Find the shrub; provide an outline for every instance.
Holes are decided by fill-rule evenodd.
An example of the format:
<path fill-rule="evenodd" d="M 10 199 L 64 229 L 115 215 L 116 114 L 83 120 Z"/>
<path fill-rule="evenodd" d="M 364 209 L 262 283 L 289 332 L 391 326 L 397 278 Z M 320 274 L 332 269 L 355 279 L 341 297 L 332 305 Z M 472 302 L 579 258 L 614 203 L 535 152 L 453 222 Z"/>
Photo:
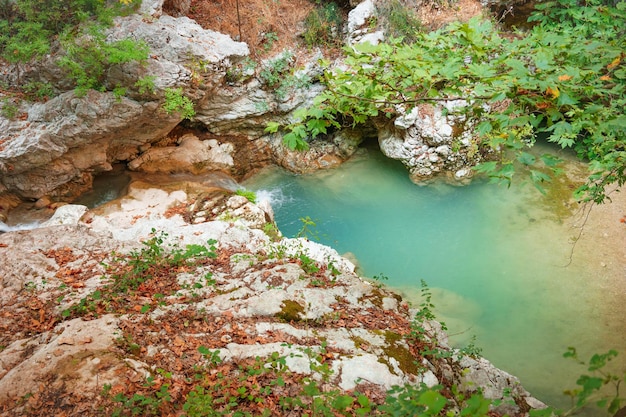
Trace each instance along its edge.
<path fill-rule="evenodd" d="M 113 66 L 131 62 L 141 62 L 147 60 L 149 49 L 145 43 L 129 39 L 125 39 L 109 43 L 105 41 L 105 36 L 101 25 L 92 25 L 86 30 L 86 35 L 79 38 L 70 35 L 62 40 L 62 44 L 66 51 L 65 56 L 59 61 L 59 65 L 68 71 L 70 77 L 76 84 L 77 92 L 84 94 L 88 89 L 106 90 L 105 83 L 107 71 Z"/>
<path fill-rule="evenodd" d="M 384 16 L 383 25 L 388 35 L 394 38 L 402 38 L 404 42 L 408 44 L 413 43 L 417 40 L 416 34 L 423 29 L 422 24 L 413 11 L 399 0 L 388 0 L 378 5 L 379 16 Z"/>
<path fill-rule="evenodd" d="M 51 52 L 54 40 L 60 39 L 66 55 L 60 60 L 60 65 L 67 70 L 81 92 L 91 88 L 103 89 L 103 75 L 110 66 L 133 61 L 140 61 L 147 58 L 147 47 L 141 43 L 128 39 L 108 44 L 104 41 L 103 29 L 112 24 L 112 16 L 125 14 L 135 9 L 141 1 L 131 0 L 124 2 L 104 2 L 100 0 L 59 0 L 52 2 L 44 2 L 37 0 L 1 0 L 0 25 L 0 57 L 15 65 L 18 73 L 18 85 L 20 82 L 20 65 Z M 40 99 L 53 91 L 49 88 L 36 95 Z M 83 37 L 82 26 L 87 28 Z"/>
<path fill-rule="evenodd" d="M 165 101 L 162 107 L 167 114 L 178 113 L 184 119 L 191 119 L 195 115 L 194 104 L 188 97 L 184 96 L 182 88 L 167 88 L 165 91 Z"/>
<path fill-rule="evenodd" d="M 323 5 L 319 5 L 309 13 L 305 19 L 305 31 L 303 35 L 304 41 L 307 46 L 338 46 L 341 42 L 341 37 L 343 20 L 340 9 L 334 1 Z"/>

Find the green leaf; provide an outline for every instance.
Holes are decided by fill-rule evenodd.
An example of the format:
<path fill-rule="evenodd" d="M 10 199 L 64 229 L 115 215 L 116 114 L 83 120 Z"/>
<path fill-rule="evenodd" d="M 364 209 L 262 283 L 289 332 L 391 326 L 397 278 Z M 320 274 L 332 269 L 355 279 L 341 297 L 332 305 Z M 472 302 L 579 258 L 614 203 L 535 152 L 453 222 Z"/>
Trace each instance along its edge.
<path fill-rule="evenodd" d="M 549 154 L 542 154 L 540 157 L 541 161 L 548 167 L 555 167 L 559 164 L 563 162 L 563 160 L 553 155 Z"/>
<path fill-rule="evenodd" d="M 320 390 L 319 389 L 314 381 L 312 381 L 309 383 L 304 385 L 303 390 L 304 394 L 312 397 L 320 394 Z"/>
<path fill-rule="evenodd" d="M 536 161 L 536 160 L 535 156 L 529 153 L 525 152 L 521 152 L 517 157 L 517 160 L 521 163 L 528 166 L 533 165 Z"/>
<path fill-rule="evenodd" d="M 344 411 L 345 410 L 353 404 L 355 400 L 351 396 L 345 395 L 340 395 L 335 398 L 332 403 L 332 407 L 336 410 L 340 411 Z"/>
<path fill-rule="evenodd" d="M 575 99 L 570 96 L 565 92 L 560 90 L 560 94 L 558 98 L 557 103 L 559 106 L 574 105 L 578 103 L 578 100 Z"/>
<path fill-rule="evenodd" d="M 277 122 L 273 122 L 271 121 L 269 122 L 268 122 L 264 130 L 264 132 L 269 133 L 275 133 L 279 130 L 280 126 L 281 125 Z"/>
<path fill-rule="evenodd" d="M 438 392 L 433 390 L 427 390 L 420 395 L 419 400 L 420 403 L 428 407 L 429 415 L 436 415 L 445 407 L 447 403 L 447 399 L 442 395 Z"/>

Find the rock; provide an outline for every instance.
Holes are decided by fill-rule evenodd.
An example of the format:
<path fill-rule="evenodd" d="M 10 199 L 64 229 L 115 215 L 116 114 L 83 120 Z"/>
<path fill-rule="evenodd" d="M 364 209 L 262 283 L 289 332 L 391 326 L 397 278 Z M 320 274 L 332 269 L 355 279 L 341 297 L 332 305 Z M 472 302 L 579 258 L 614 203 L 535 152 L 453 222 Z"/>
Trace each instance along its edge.
<path fill-rule="evenodd" d="M 424 104 L 416 107 L 409 113 L 398 117 L 393 124 L 389 123 L 378 126 L 379 144 L 382 152 L 390 158 L 400 160 L 408 169 L 411 180 L 417 184 L 437 177 L 445 179 L 452 183 L 463 184 L 469 182 L 473 175 L 471 168 L 481 162 L 485 156 L 477 144 L 472 130 L 474 123 L 467 121 L 462 115 L 456 114 L 454 110 L 464 106 L 463 101 L 457 100 L 436 106 Z"/>
<path fill-rule="evenodd" d="M 87 206 L 79 205 L 68 204 L 58 208 L 50 219 L 42 223 L 40 227 L 45 227 L 61 225 L 77 225 L 81 217 L 88 210 Z"/>
<path fill-rule="evenodd" d="M 150 173 L 176 173 L 185 172 L 197 175 L 206 172 L 220 170 L 228 172 L 234 165 L 232 154 L 233 146 L 229 143 L 220 144 L 215 140 L 200 141 L 194 134 L 188 134 L 180 137 L 178 146 L 152 147 L 130 162 L 128 167 L 132 170 Z"/>
<path fill-rule="evenodd" d="M 150 16 L 156 18 L 160 17 L 162 13 L 163 4 L 163 0 L 142 0 L 139 11 L 143 15 Z"/>
<path fill-rule="evenodd" d="M 363 141 L 363 133 L 357 130 L 345 129 L 332 138 L 332 141 L 324 140 L 317 140 L 309 143 L 309 149 L 305 151 L 293 151 L 288 149 L 282 142 L 282 137 L 276 135 L 271 139 L 270 146 L 272 150 L 274 158 L 277 164 L 293 172 L 300 173 L 308 173 L 323 169 L 327 169 L 335 167 L 344 162 L 356 152 L 359 144 Z"/>
<path fill-rule="evenodd" d="M 48 381 L 48 389 L 62 389 L 72 392 L 82 393 L 89 392 L 96 393 L 102 385 L 114 380 L 115 371 L 122 367 L 122 362 L 109 351 L 115 344 L 115 334 L 120 331 L 117 326 L 118 319 L 111 315 L 106 315 L 90 322 L 76 319 L 61 323 L 48 335 L 37 342 L 19 340 L 6 347 L 0 354 L 0 363 L 4 369 L 0 369 L 0 404 L 11 398 L 18 398 L 34 391 L 33 382 L 47 375 L 54 375 L 53 379 Z M 106 361 L 107 365 L 103 367 L 101 361 Z M 28 379 L 23 377 L 29 375 Z M 21 356 L 21 360 L 16 359 Z"/>
<path fill-rule="evenodd" d="M 176 17 L 185 16 L 189 11 L 191 4 L 191 0 L 165 0 L 163 3 L 163 10 L 170 15 Z"/>
<path fill-rule="evenodd" d="M 143 40 L 151 47 L 151 56 L 145 67 L 112 67 L 105 84 L 113 86 L 129 86 L 129 97 L 116 97 L 113 93 L 90 90 L 81 98 L 70 91 L 61 94 L 45 103 L 23 105 L 23 112 L 28 115 L 26 120 L 9 120 L 0 116 L 0 129 L 7 139 L 0 149 L 0 187 L 23 198 L 39 198 L 45 196 L 71 198 L 90 189 L 94 173 L 110 170 L 112 162 L 125 161 L 135 157 L 146 145 L 163 137 L 182 120 L 175 114 L 169 115 L 160 109 L 164 88 L 183 86 L 191 80 L 193 62 L 204 62 L 203 71 L 199 76 L 205 88 L 187 92 L 196 102 L 205 99 L 205 92 L 221 84 L 224 75 L 222 67 L 240 59 L 249 53 L 246 45 L 232 40 L 228 36 L 204 29 L 189 19 L 164 16 L 147 24 L 139 14 L 117 18 L 106 39 L 112 41 L 126 38 L 131 32 L 134 39 Z M 139 73 L 154 76 L 157 94 L 149 98 L 137 92 L 134 84 Z M 56 65 L 41 61 L 21 73 L 22 78 L 27 79 L 44 73 L 41 67 Z M 159 7 L 158 2 L 149 2 L 143 5 L 156 11 Z"/>
<path fill-rule="evenodd" d="M 377 11 L 373 0 L 366 0 L 361 2 L 349 12 L 347 26 L 347 38 L 346 42 L 349 44 L 362 43 L 368 42 L 375 45 L 384 40 L 384 34 L 382 30 L 373 30 L 368 23 L 373 19 L 377 19 Z"/>
<path fill-rule="evenodd" d="M 116 99 L 112 93 L 102 93 L 91 90 L 83 97 L 76 97 L 73 92 L 65 93 L 47 102 L 33 105 L 30 110 L 28 128 L 15 123 L 8 127 L 11 138 L 0 151 L 0 180 L 8 190 L 25 198 L 39 198 L 45 195 L 57 197 L 75 196 L 65 184 L 73 183 L 78 193 L 91 189 L 92 173 L 111 170 L 110 162 L 127 157 L 127 149 L 135 147 L 137 142 L 150 141 L 156 136 L 164 135 L 179 121 L 175 118 L 154 119 L 157 103 L 141 104 L 127 98 Z"/>
<path fill-rule="evenodd" d="M 52 202 L 51 198 L 48 196 L 43 196 L 35 202 L 34 207 L 34 208 L 38 209 L 42 209 L 48 207 Z"/>
<path fill-rule="evenodd" d="M 487 360 L 483 358 L 476 359 L 466 356 L 460 359 L 459 364 L 462 369 L 460 381 L 462 390 L 474 391 L 480 388 L 485 398 L 494 400 L 506 398 L 518 400 L 512 403 L 505 401 L 495 407 L 495 410 L 503 414 L 515 415 L 522 411 L 526 411 L 532 403 L 535 408 L 545 408 L 545 405 L 530 395 L 522 386 L 519 380 L 506 372 L 495 367 Z"/>

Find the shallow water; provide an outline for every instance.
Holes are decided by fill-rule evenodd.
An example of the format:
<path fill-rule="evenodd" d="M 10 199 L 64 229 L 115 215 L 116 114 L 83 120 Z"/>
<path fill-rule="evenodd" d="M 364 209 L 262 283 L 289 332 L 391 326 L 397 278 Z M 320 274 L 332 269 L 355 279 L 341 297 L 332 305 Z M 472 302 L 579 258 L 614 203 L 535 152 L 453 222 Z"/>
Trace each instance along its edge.
<path fill-rule="evenodd" d="M 464 188 L 441 184 L 418 186 L 411 183 L 403 166 L 387 158 L 371 147 L 339 168 L 306 176 L 295 176 L 279 169 L 270 169 L 248 181 L 246 187 L 271 200 L 278 226 L 285 235 L 294 236 L 303 228 L 302 218 L 309 216 L 316 224 L 314 230 L 322 243 L 332 246 L 340 253 L 350 252 L 356 256 L 362 276 L 385 275 L 388 285 L 399 290 L 417 306 L 420 302 L 420 281 L 425 279 L 432 292 L 439 319 L 447 324 L 453 345 L 465 346 L 475 334 L 484 356 L 497 366 L 519 377 L 526 388 L 536 397 L 555 406 L 566 407 L 570 401 L 561 394 L 564 389 L 574 388 L 576 379 L 585 369 L 562 357 L 568 346 L 576 346 L 584 357 L 613 348 L 624 350 L 626 342 L 623 311 L 605 309 L 624 295 L 608 293 L 597 279 L 600 262 L 594 253 L 574 253 L 576 261 L 567 266 L 572 250 L 571 238 L 578 233 L 569 227 L 562 216 L 564 201 L 548 201 L 530 185 L 517 185 L 509 189 L 478 181 Z M 553 199 L 564 198 L 556 193 Z"/>

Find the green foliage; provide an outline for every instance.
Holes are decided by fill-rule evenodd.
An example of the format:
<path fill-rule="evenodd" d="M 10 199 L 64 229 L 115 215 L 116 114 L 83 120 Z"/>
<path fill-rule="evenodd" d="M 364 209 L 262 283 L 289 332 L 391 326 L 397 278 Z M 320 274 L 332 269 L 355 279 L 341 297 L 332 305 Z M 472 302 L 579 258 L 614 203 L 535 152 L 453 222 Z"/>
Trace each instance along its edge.
<path fill-rule="evenodd" d="M 317 225 L 309 216 L 304 217 L 299 219 L 302 224 L 301 228 L 295 236 L 299 238 L 302 237 L 311 240 L 319 240 L 319 235 L 316 229 Z"/>
<path fill-rule="evenodd" d="M 18 83 L 20 66 L 25 63 L 51 52 L 56 40 L 60 39 L 65 52 L 59 63 L 76 83 L 78 92 L 82 93 L 91 88 L 104 89 L 104 74 L 111 66 L 136 61 L 141 62 L 147 58 L 147 48 L 145 44 L 128 39 L 107 44 L 102 30 L 112 24 L 112 17 L 133 11 L 139 4 L 139 0 L 123 4 L 116 2 L 104 2 L 100 0 L 61 0 L 50 2 L 44 2 L 36 0 L 17 0 L 9 5 L 10 13 L 0 13 L 0 57 L 15 65 L 18 71 Z M 39 88 L 26 93 L 34 93 L 38 99 L 51 96 L 52 88 Z"/>
<path fill-rule="evenodd" d="M 388 0 L 376 5 L 379 11 L 379 15 L 383 19 L 383 25 L 385 28 L 387 35 L 393 38 L 401 38 L 403 42 L 409 44 L 415 42 L 417 38 L 416 34 L 423 29 L 421 21 L 416 17 L 415 12 L 399 0 Z"/>
<path fill-rule="evenodd" d="M 53 87 L 50 83 L 32 81 L 23 85 L 23 90 L 29 98 L 36 100 L 46 100 L 53 96 L 54 92 Z"/>
<path fill-rule="evenodd" d="M 617 351 L 611 350 L 603 354 L 594 354 L 588 362 L 581 360 L 575 348 L 569 347 L 563 356 L 586 366 L 589 373 L 581 375 L 576 382 L 578 388 L 564 391 L 564 394 L 572 398 L 572 407 L 568 410 L 559 410 L 549 407 L 543 410 L 530 410 L 530 417 L 544 417 L 567 416 L 573 415 L 582 410 L 589 407 L 596 407 L 596 409 L 603 409 L 611 415 L 616 414 L 626 403 L 626 398 L 620 392 L 620 384 L 626 380 L 626 372 L 622 371 L 622 375 L 616 375 L 610 372 L 606 368 L 610 361 L 618 355 Z"/>
<path fill-rule="evenodd" d="M 248 201 L 254 204 L 256 203 L 256 201 L 257 197 L 255 192 L 250 190 L 243 189 L 239 189 L 234 193 L 237 195 L 245 197 Z"/>
<path fill-rule="evenodd" d="M 156 77 L 149 75 L 141 78 L 136 81 L 134 85 L 137 89 L 140 94 L 154 94 L 156 90 L 155 81 Z"/>
<path fill-rule="evenodd" d="M 276 33 L 274 32 L 268 32 L 263 35 L 262 41 L 263 45 L 263 49 L 268 52 L 272 47 L 274 43 L 278 41 L 278 37 Z"/>
<path fill-rule="evenodd" d="M 413 416 L 417 417 L 448 416 L 456 415 L 472 417 L 487 417 L 489 414 L 489 408 L 493 401 L 485 398 L 480 392 L 472 394 L 469 398 L 453 390 L 455 394 L 454 400 L 450 399 L 443 395 L 444 386 L 437 386 L 430 388 L 423 384 L 419 386 L 411 385 L 406 385 L 402 387 L 395 387 L 389 392 L 384 405 L 379 408 L 386 416 Z M 457 405 L 461 405 L 460 414 L 455 414 L 453 410 Z"/>
<path fill-rule="evenodd" d="M 288 96 L 294 89 L 307 87 L 310 83 L 310 79 L 305 75 L 294 74 L 294 55 L 289 51 L 285 51 L 278 56 L 263 63 L 258 76 L 259 80 L 264 88 L 272 91 L 277 100 L 282 101 L 286 100 Z"/>
<path fill-rule="evenodd" d="M 2 99 L 0 106 L 0 114 L 4 117 L 11 120 L 16 118 L 18 114 L 19 110 L 18 106 L 13 99 L 6 97 Z"/>
<path fill-rule="evenodd" d="M 314 9 L 308 14 L 304 21 L 305 29 L 302 36 L 306 45 L 310 47 L 317 46 L 331 47 L 340 45 L 341 41 L 343 20 L 339 6 L 333 1 L 328 3 L 318 3 Z"/>
<path fill-rule="evenodd" d="M 225 80 L 228 84 L 232 85 L 245 80 L 254 74 L 255 68 L 256 70 L 258 64 L 253 60 L 249 57 L 245 57 L 242 61 L 232 65 L 226 70 Z"/>
<path fill-rule="evenodd" d="M 66 37 L 61 41 L 66 53 L 59 61 L 59 65 L 67 71 L 70 77 L 76 84 L 77 93 L 82 96 L 88 89 L 106 90 L 105 83 L 107 72 L 113 65 L 120 65 L 131 62 L 142 62 L 148 59 L 149 48 L 145 43 L 128 39 L 112 42 L 106 42 L 103 26 L 93 25 L 88 28 L 85 36 L 76 37 L 72 35 Z"/>
<path fill-rule="evenodd" d="M 323 80 L 328 88 L 308 110 L 298 113 L 296 122 L 285 127 L 284 141 L 291 149 L 306 149 L 306 142 L 330 129 L 362 124 L 378 117 L 395 118 L 399 110 L 408 111 L 420 104 L 464 99 L 465 106 L 455 108 L 454 112 L 476 123 L 476 149 L 491 148 L 502 153 L 503 159 L 484 164 L 479 170 L 498 182 L 509 183 L 517 171 L 526 172 L 540 187 L 557 168 L 543 158 L 535 160 L 523 155 L 534 143 L 537 134 L 546 134 L 549 141 L 575 149 L 580 157 L 590 161 L 591 174 L 587 183 L 577 191 L 577 197 L 599 203 L 605 200 L 604 187 L 612 183 L 623 184 L 626 180 L 626 75 L 626 2 L 622 1 L 615 6 L 602 4 L 599 0 L 590 0 L 579 7 L 575 0 L 556 0 L 542 4 L 533 19 L 540 22 L 527 34 L 504 38 L 491 22 L 475 18 L 465 23 L 453 23 L 442 29 L 429 33 L 415 33 L 416 41 L 408 46 L 397 39 L 380 45 L 360 44 L 346 48 L 345 66 L 325 73 Z M 278 132 L 278 127 L 274 125 L 268 131 Z"/>
<path fill-rule="evenodd" d="M 282 236 L 279 229 L 278 228 L 275 223 L 268 223 L 270 222 L 263 224 L 263 231 L 271 240 L 272 241 L 276 242 L 280 240 Z"/>
<path fill-rule="evenodd" d="M 184 95 L 182 88 L 167 88 L 165 91 L 165 101 L 162 106 L 163 110 L 168 114 L 177 113 L 184 119 L 191 119 L 195 114 L 194 105 L 190 98 Z"/>

